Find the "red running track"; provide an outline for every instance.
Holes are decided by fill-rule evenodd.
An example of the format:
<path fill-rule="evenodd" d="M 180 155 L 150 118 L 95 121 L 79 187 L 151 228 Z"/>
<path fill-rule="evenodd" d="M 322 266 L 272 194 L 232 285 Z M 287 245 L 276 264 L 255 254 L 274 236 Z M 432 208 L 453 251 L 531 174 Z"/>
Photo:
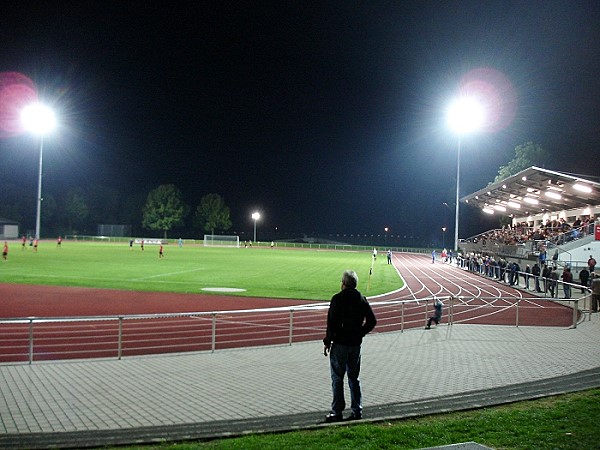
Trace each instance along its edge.
<path fill-rule="evenodd" d="M 198 313 L 193 315 L 124 320 L 122 324 L 122 340 L 121 357 L 187 351 L 203 351 L 244 346 L 286 344 L 290 339 L 290 320 L 293 324 L 292 342 L 318 340 L 324 336 L 326 308 L 295 311 L 290 319 L 289 307 L 315 304 L 309 301 L 195 294 L 159 293 L 61 287 L 0 284 L 0 318 L 27 317 L 77 317 L 185 313 Z M 519 301 L 519 325 L 570 326 L 572 321 L 572 309 L 537 296 L 440 262 L 433 264 L 428 256 L 408 253 L 397 253 L 393 259 L 394 265 L 407 284 L 399 291 L 370 299 L 378 317 L 376 332 L 397 331 L 402 325 L 404 329 L 422 327 L 431 308 L 426 299 L 453 296 L 452 318 L 454 323 L 515 325 L 517 312 L 514 304 Z M 113 320 L 36 323 L 34 330 L 34 361 L 98 357 L 117 358 L 119 323 Z M 0 362 L 23 362 L 28 360 L 29 344 L 29 326 L 22 324 L 0 324 Z M 275 312 L 262 311 L 238 313 L 234 311 L 285 307 Z M 445 323 L 450 302 L 446 298 Z M 217 330 L 217 341 L 212 341 L 213 329 Z M 223 311 L 217 316 L 206 314 L 213 311 Z M 398 301 L 410 301 L 403 305 Z"/>

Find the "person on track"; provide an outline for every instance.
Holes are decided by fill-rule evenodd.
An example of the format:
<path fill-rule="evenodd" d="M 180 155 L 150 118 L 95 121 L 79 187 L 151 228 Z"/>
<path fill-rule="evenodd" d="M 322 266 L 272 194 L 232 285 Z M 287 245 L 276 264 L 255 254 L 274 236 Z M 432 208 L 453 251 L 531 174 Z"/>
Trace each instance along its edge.
<path fill-rule="evenodd" d="M 443 303 L 440 299 L 436 298 L 434 304 L 434 314 L 428 318 L 427 324 L 425 328 L 426 330 L 430 329 L 431 327 L 432 322 L 435 322 L 436 326 L 440 323 L 442 315 L 443 307 Z"/>

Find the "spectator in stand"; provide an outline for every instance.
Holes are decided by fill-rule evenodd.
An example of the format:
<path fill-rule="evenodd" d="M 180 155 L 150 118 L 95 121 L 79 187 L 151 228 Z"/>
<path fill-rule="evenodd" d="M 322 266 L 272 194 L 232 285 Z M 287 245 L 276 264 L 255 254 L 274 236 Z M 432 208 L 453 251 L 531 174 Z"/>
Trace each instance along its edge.
<path fill-rule="evenodd" d="M 546 250 L 543 246 L 540 251 L 539 258 L 539 263 L 542 268 L 546 263 Z"/>
<path fill-rule="evenodd" d="M 587 268 L 584 267 L 579 273 L 579 277 L 581 286 L 581 293 L 585 293 L 585 288 L 587 288 L 590 275 L 590 273 Z"/>
<path fill-rule="evenodd" d="M 573 282 L 573 278 L 570 267 L 566 266 L 568 267 L 565 267 L 561 276 L 561 278 L 563 282 L 563 286 L 564 298 L 566 299 L 570 299 L 571 297 L 571 283 Z"/>

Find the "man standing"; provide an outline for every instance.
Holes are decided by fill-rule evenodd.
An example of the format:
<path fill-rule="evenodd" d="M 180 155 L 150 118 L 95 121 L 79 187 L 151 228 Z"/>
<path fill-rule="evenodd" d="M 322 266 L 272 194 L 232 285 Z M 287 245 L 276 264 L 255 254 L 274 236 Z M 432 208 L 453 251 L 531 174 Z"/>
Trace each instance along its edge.
<path fill-rule="evenodd" d="M 593 273 L 594 273 L 595 269 L 596 263 L 595 257 L 594 259 L 592 255 L 591 254 L 588 260 L 588 266 L 590 274 Z"/>
<path fill-rule="evenodd" d="M 537 262 L 533 266 L 532 270 L 532 274 L 534 277 L 534 288 L 535 292 L 541 292 L 541 290 L 540 286 L 539 279 L 541 272 L 541 270 Z"/>
<path fill-rule="evenodd" d="M 592 276 L 591 287 L 592 295 L 592 299 L 591 312 L 596 312 L 600 311 L 600 278 L 597 274 L 593 273 Z"/>
<path fill-rule="evenodd" d="M 588 285 L 588 281 L 590 277 L 590 274 L 587 268 L 584 267 L 579 273 L 580 283 L 582 287 L 581 288 L 581 293 L 584 293 Z"/>
<path fill-rule="evenodd" d="M 8 253 L 8 244 L 6 240 L 4 243 L 4 245 L 2 255 L 4 261 L 8 260 L 7 259 Z"/>
<path fill-rule="evenodd" d="M 351 404 L 352 414 L 345 420 L 358 420 L 362 418 L 362 395 L 359 377 L 361 360 L 361 346 L 363 337 L 373 330 L 377 322 L 376 318 L 366 298 L 357 290 L 358 278 L 355 272 L 350 269 L 343 272 L 341 283 L 341 291 L 332 297 L 328 314 L 326 335 L 323 340 L 325 357 L 329 352 L 333 397 L 330 413 L 325 417 L 325 422 L 338 422 L 344 420 L 342 412 L 345 408 L 344 389 L 344 377 L 347 372 L 351 398 Z"/>

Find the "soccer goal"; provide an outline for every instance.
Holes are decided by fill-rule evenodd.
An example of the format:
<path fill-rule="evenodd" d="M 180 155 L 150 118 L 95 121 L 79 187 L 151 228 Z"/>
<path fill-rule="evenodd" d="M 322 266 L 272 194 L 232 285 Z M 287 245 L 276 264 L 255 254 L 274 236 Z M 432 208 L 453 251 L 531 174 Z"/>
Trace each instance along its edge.
<path fill-rule="evenodd" d="M 236 247 L 240 248 L 239 240 L 239 236 L 235 235 L 204 235 L 204 246 L 213 246 Z"/>

